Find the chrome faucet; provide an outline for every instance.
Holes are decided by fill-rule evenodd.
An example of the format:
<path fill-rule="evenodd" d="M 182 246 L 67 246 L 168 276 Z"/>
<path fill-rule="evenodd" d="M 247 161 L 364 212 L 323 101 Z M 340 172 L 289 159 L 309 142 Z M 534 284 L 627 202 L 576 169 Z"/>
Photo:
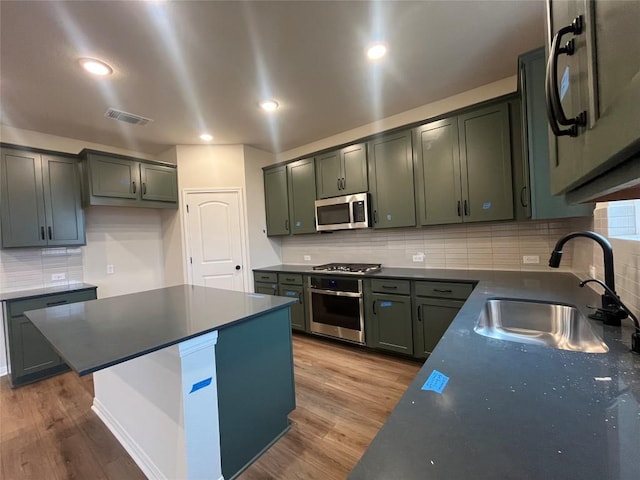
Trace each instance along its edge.
<path fill-rule="evenodd" d="M 572 232 L 558 240 L 549 260 L 549 266 L 553 268 L 558 268 L 563 254 L 562 248 L 567 241 L 577 237 L 582 237 L 591 239 L 597 242 L 602 248 L 604 257 L 604 270 L 605 276 L 604 285 L 606 285 L 605 293 L 601 297 L 601 307 L 588 316 L 591 318 L 603 321 L 605 325 L 620 326 L 622 320 L 628 316 L 627 312 L 619 306 L 619 299 L 615 291 L 615 280 L 613 251 L 610 242 L 603 236 L 597 233 L 590 231 Z"/>

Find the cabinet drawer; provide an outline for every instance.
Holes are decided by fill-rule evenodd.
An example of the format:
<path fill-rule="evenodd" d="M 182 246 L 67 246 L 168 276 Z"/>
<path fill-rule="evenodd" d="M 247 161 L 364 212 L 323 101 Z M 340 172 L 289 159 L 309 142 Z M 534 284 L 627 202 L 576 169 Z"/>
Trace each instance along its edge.
<path fill-rule="evenodd" d="M 86 301 L 96 299 L 96 292 L 92 288 L 92 290 L 64 293 L 25 300 L 7 302 L 10 316 L 14 317 L 20 315 L 26 311 L 50 307 L 65 304 Z"/>
<path fill-rule="evenodd" d="M 278 289 L 277 283 L 271 283 L 255 282 L 254 289 L 255 293 L 269 295 L 277 295 Z"/>
<path fill-rule="evenodd" d="M 282 273 L 278 274 L 278 282 L 282 284 L 297 285 L 303 285 L 303 278 L 302 274 Z"/>
<path fill-rule="evenodd" d="M 471 293 L 474 285 L 467 283 L 435 282 L 416 282 L 415 287 L 415 295 L 420 296 L 442 298 L 466 299 Z"/>
<path fill-rule="evenodd" d="M 277 275 L 276 273 L 266 272 L 254 272 L 254 280 L 257 282 L 277 282 Z"/>
<path fill-rule="evenodd" d="M 371 279 L 371 287 L 373 292 L 386 293 L 390 293 L 404 295 L 410 295 L 410 281 L 406 280 Z"/>

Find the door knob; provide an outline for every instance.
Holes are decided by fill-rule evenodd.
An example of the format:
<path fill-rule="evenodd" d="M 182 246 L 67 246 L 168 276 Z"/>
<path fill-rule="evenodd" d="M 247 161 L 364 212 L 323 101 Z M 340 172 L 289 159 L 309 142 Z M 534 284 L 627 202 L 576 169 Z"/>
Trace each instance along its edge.
<path fill-rule="evenodd" d="M 236 265 L 235 268 L 236 270 L 240 270 L 241 268 L 241 266 L 240 265 Z"/>

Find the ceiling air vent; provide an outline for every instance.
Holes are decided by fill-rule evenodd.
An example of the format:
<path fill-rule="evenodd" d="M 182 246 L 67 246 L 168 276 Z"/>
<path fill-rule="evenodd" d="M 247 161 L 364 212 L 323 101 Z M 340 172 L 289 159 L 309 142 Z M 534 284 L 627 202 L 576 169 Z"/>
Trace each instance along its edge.
<path fill-rule="evenodd" d="M 105 117 L 110 118 L 121 121 L 131 124 L 136 125 L 145 125 L 154 120 L 112 108 L 110 108 L 105 112 Z"/>

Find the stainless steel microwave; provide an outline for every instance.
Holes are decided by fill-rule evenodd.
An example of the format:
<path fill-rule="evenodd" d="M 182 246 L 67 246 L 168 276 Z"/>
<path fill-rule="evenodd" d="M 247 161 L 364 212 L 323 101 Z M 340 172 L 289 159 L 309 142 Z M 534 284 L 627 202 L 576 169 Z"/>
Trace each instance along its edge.
<path fill-rule="evenodd" d="M 356 194 L 317 200 L 315 201 L 316 223 L 316 229 L 319 231 L 329 231 L 336 230 L 366 228 L 370 227 L 369 194 L 365 193 Z"/>

